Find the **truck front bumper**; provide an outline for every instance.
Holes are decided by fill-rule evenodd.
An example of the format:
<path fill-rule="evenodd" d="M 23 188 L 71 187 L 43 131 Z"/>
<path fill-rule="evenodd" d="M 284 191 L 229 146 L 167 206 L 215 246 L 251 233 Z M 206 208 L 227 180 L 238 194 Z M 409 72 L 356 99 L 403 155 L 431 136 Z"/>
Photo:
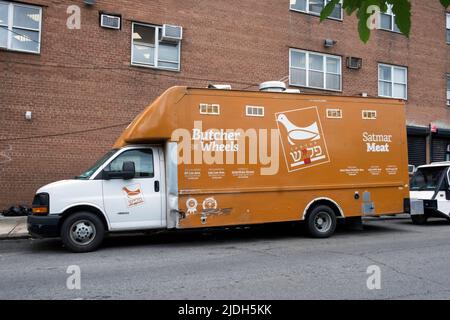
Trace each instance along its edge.
<path fill-rule="evenodd" d="M 410 214 L 411 215 L 419 215 L 428 214 L 432 215 L 438 212 L 438 205 L 437 200 L 421 199 L 405 199 L 405 212 Z"/>
<path fill-rule="evenodd" d="M 41 216 L 29 215 L 27 221 L 27 225 L 28 231 L 32 236 L 37 237 L 47 238 L 54 237 L 60 237 L 59 224 L 61 217 L 60 215 L 53 215 Z"/>

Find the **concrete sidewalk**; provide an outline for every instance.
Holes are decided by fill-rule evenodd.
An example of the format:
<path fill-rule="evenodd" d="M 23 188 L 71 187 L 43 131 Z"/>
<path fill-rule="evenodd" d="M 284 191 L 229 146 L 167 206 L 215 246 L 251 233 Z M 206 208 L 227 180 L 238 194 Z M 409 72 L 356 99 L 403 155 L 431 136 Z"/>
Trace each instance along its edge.
<path fill-rule="evenodd" d="M 6 217 L 0 216 L 0 240 L 16 238 L 24 238 L 29 237 L 27 226 L 27 216 L 21 217 Z"/>

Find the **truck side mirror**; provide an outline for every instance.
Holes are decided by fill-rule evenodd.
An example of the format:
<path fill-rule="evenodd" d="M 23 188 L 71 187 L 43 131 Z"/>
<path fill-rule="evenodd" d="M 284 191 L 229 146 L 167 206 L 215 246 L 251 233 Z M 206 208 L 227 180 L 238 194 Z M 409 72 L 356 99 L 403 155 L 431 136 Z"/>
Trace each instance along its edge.
<path fill-rule="evenodd" d="M 122 168 L 122 178 L 126 180 L 133 179 L 135 176 L 135 163 L 131 161 L 127 161 L 123 163 Z"/>
<path fill-rule="evenodd" d="M 122 170 L 120 171 L 108 171 L 104 170 L 102 176 L 104 180 L 116 179 L 120 179 L 129 180 L 134 178 L 135 176 L 135 163 L 131 161 L 127 161 L 122 164 Z"/>

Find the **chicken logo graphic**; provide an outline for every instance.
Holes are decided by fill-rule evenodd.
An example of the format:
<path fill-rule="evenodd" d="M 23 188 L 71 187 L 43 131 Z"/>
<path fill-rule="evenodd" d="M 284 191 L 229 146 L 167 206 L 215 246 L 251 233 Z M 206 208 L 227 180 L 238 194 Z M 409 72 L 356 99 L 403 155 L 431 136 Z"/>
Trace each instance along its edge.
<path fill-rule="evenodd" d="M 306 128 L 302 128 L 298 127 L 291 123 L 285 114 L 280 114 L 277 119 L 279 123 L 280 123 L 284 126 L 288 133 L 288 140 L 291 146 L 296 144 L 292 141 L 305 140 L 309 140 L 314 141 L 320 139 L 320 136 L 318 127 L 317 122 Z"/>
<path fill-rule="evenodd" d="M 132 207 L 143 204 L 144 203 L 144 199 L 142 194 L 141 185 L 139 184 L 131 184 L 133 185 L 123 186 L 122 190 L 126 196 L 126 199 L 128 207 Z"/>
<path fill-rule="evenodd" d="M 291 172 L 326 163 L 330 161 L 325 139 L 322 130 L 318 111 L 317 107 L 308 107 L 310 108 L 299 109 L 287 111 L 275 114 L 276 119 L 288 171 Z"/>

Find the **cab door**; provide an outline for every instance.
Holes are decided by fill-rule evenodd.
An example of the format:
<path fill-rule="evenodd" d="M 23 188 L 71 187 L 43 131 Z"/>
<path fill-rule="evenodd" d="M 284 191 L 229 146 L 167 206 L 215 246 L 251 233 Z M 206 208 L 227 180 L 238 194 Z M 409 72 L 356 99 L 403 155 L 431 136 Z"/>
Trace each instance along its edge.
<path fill-rule="evenodd" d="M 161 172 L 158 148 L 151 148 L 129 149 L 122 152 L 105 167 L 103 171 L 110 172 L 121 172 L 124 162 L 133 162 L 135 166 L 135 174 L 134 178 L 126 180 L 122 178 L 110 179 L 104 177 L 102 183 L 103 189 L 103 196 L 104 208 L 110 221 L 111 228 L 114 230 L 133 230 L 159 228 L 162 227 L 162 190 L 160 190 Z M 109 176 L 104 174 L 103 177 Z"/>

